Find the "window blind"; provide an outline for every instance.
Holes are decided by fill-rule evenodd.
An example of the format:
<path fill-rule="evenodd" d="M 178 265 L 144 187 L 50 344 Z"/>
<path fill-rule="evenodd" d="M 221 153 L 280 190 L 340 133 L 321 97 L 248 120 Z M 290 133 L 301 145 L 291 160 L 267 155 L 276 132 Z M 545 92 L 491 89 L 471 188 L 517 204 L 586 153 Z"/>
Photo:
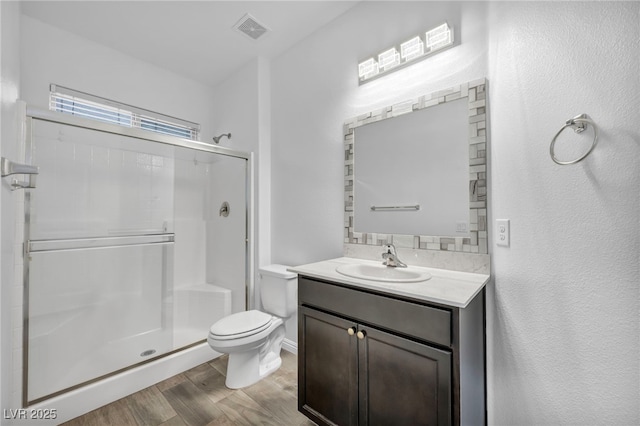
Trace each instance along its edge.
<path fill-rule="evenodd" d="M 52 84 L 50 88 L 50 110 L 123 126 L 134 127 L 158 133 L 194 140 L 198 140 L 200 128 L 199 124 L 143 109 L 85 93 Z"/>

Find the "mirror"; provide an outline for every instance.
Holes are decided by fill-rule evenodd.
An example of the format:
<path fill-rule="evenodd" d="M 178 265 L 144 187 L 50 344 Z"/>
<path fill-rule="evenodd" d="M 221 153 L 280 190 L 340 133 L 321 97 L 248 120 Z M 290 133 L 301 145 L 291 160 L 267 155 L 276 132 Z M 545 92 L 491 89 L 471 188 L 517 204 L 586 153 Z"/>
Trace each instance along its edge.
<path fill-rule="evenodd" d="M 354 231 L 393 234 L 412 234 L 442 236 L 468 236 L 469 211 L 468 200 L 468 155 L 467 128 L 458 124 L 468 118 L 467 99 L 461 98 L 456 100 L 421 109 L 392 118 L 367 124 L 354 129 Z"/>
<path fill-rule="evenodd" d="M 379 245 L 390 243 L 394 240 L 413 241 L 413 248 L 478 253 L 487 253 L 486 212 L 486 81 L 481 79 L 356 117 L 345 122 L 345 243 Z"/>

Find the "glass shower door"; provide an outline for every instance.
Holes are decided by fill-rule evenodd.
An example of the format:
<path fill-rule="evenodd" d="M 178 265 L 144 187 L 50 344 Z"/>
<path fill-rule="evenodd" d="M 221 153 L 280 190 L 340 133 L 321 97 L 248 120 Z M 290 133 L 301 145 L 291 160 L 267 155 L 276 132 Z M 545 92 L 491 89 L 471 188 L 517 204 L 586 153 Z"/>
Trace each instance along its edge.
<path fill-rule="evenodd" d="M 124 136 L 56 123 L 32 119 L 29 151 L 32 162 L 40 167 L 37 189 L 25 194 L 27 213 L 25 234 L 27 239 L 26 282 L 28 316 L 27 369 L 27 400 L 32 403 L 174 349 L 172 329 L 173 325 L 174 191 L 174 147 Z"/>
<path fill-rule="evenodd" d="M 27 162 L 40 167 L 36 188 L 25 193 L 25 367 L 26 403 L 32 404 L 124 370 L 143 362 L 205 342 L 210 325 L 224 316 L 246 309 L 250 278 L 248 256 L 249 159 L 240 153 L 226 153 L 207 145 L 164 138 L 148 140 L 125 135 L 117 127 L 85 127 L 86 123 L 70 124 L 33 117 L 28 120 Z"/>
<path fill-rule="evenodd" d="M 212 324 L 223 317 L 246 309 L 247 287 L 247 179 L 247 159 L 176 147 L 175 151 L 174 230 L 176 237 L 174 248 L 174 332 L 175 346 L 182 346 L 205 339 Z"/>

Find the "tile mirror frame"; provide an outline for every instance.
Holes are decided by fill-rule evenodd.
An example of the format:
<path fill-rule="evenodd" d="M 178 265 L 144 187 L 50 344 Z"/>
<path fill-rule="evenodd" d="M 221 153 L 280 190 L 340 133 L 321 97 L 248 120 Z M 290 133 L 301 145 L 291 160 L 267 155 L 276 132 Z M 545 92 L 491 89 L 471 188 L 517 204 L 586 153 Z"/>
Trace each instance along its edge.
<path fill-rule="evenodd" d="M 344 243 L 374 246 L 381 246 L 385 244 L 394 244 L 415 249 L 488 254 L 487 223 L 487 156 L 488 138 L 486 126 L 487 110 L 486 79 L 483 78 L 432 93 L 355 117 L 345 121 L 343 129 L 344 141 L 345 196 L 344 213 Z M 468 98 L 469 186 L 469 234 L 465 236 L 436 236 L 387 234 L 354 232 L 354 129 L 373 122 L 388 119 L 462 98 Z"/>

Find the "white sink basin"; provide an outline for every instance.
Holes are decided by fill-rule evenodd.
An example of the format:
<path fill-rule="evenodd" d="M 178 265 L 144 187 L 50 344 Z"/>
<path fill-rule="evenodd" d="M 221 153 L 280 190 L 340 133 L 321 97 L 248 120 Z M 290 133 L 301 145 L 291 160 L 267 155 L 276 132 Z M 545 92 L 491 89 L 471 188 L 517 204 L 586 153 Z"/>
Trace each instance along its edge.
<path fill-rule="evenodd" d="M 406 268 L 394 267 L 388 267 L 383 265 L 361 264 L 345 264 L 337 267 L 336 272 L 349 277 L 377 281 L 395 283 L 409 283 L 425 281 L 431 278 L 431 274 L 429 272 L 410 266 Z"/>

